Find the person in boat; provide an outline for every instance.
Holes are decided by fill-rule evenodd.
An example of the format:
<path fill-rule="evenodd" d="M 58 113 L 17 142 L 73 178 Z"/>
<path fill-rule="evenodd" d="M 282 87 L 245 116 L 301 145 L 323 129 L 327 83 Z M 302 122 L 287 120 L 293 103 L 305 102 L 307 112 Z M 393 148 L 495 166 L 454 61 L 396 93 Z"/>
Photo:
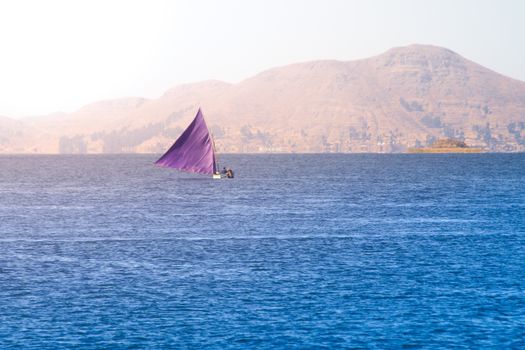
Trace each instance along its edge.
<path fill-rule="evenodd" d="M 234 178 L 234 174 L 232 169 L 230 168 L 229 168 L 226 173 L 227 178 Z"/>

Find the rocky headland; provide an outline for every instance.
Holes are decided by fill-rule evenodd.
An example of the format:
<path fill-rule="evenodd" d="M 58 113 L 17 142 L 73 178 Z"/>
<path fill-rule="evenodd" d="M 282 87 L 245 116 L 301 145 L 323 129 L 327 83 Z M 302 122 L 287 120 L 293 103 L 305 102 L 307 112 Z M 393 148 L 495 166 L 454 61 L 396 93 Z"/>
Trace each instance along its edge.
<path fill-rule="evenodd" d="M 408 153 L 480 153 L 484 151 L 480 148 L 473 148 L 468 146 L 464 141 L 452 139 L 442 139 L 438 140 L 428 147 L 410 148 L 408 149 Z"/>

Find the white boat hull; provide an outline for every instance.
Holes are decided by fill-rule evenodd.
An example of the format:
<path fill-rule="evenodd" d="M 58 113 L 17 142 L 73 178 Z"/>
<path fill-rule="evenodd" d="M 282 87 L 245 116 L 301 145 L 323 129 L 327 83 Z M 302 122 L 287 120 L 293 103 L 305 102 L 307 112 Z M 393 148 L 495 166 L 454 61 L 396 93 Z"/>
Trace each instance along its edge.
<path fill-rule="evenodd" d="M 212 177 L 214 179 L 223 179 L 230 178 L 226 175 L 228 174 L 213 174 Z"/>

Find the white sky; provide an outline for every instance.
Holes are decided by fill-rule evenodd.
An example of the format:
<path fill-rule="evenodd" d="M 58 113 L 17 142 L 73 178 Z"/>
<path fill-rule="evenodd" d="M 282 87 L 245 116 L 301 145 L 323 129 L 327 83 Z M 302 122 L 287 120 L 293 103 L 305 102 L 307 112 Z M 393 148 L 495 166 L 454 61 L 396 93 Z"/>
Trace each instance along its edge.
<path fill-rule="evenodd" d="M 181 83 L 212 79 L 236 82 L 271 67 L 302 61 L 321 59 L 351 60 L 379 54 L 392 47 L 418 43 L 443 46 L 498 72 L 525 81 L 525 1 L 515 0 L 418 0 L 215 0 L 127 0 L 0 0 L 0 115 L 16 117 L 62 111 L 73 111 L 88 103 L 103 99 L 133 96 L 158 98 L 166 89 Z"/>

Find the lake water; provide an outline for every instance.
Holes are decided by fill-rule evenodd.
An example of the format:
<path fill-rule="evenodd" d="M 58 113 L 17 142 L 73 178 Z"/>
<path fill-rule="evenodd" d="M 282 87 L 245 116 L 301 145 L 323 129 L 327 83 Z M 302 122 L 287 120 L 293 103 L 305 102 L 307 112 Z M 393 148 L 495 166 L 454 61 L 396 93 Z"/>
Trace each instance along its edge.
<path fill-rule="evenodd" d="M 0 349 L 238 349 L 429 348 L 525 348 L 525 154 L 424 155 L 222 155 L 221 160 L 236 171 L 236 179 L 219 181 L 152 166 L 155 155 L 67 156 L 0 156 Z"/>

